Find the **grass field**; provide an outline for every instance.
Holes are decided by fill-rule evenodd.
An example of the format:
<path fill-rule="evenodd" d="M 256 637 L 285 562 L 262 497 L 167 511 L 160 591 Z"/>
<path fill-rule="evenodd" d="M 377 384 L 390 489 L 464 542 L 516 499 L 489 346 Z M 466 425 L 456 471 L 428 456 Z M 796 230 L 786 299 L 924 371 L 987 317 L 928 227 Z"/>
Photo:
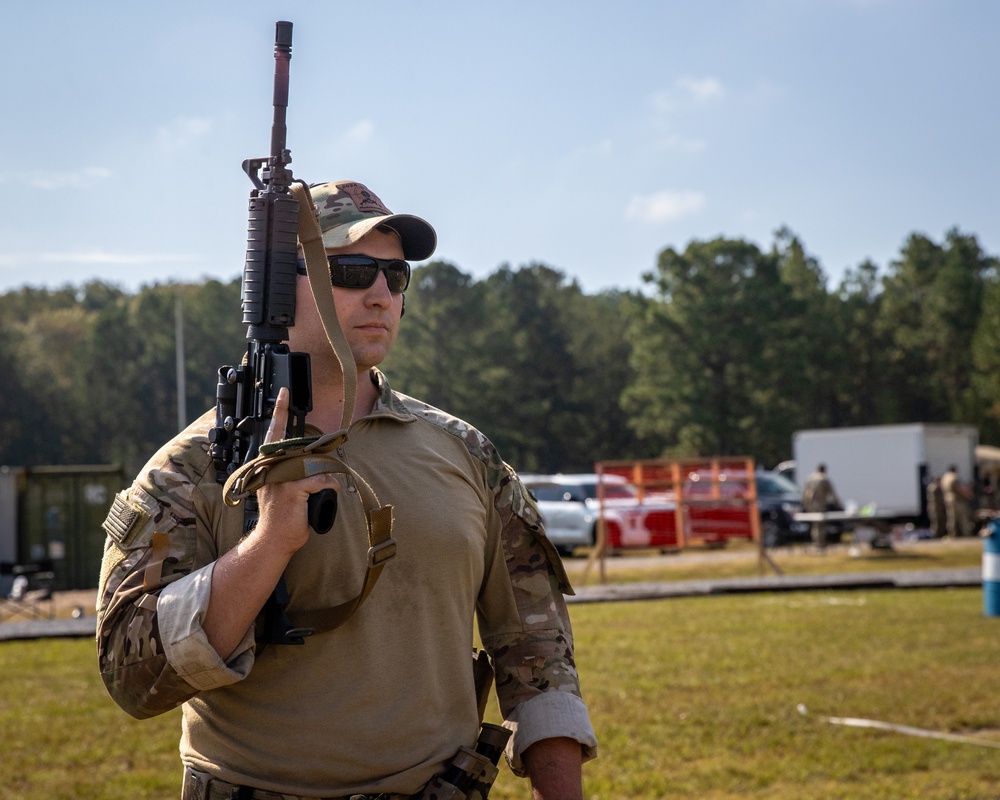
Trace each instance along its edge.
<path fill-rule="evenodd" d="M 864 717 L 1000 743 L 1000 619 L 984 617 L 979 589 L 780 593 L 572 606 L 581 679 L 600 741 L 601 757 L 585 766 L 585 795 L 590 798 L 808 799 L 865 798 L 981 799 L 1000 797 L 1000 749 L 830 724 L 823 717 Z M 94 644 L 86 639 L 0 643 L 0 730 L 4 730 L 3 797 L 29 800 L 83 798 L 175 798 L 179 797 L 178 711 L 142 723 L 129 718 L 108 699 L 96 673 Z M 527 785 L 503 769 L 492 799 L 529 798 Z M 838 568 L 829 554 L 811 558 Z M 907 557 L 902 568 L 915 568 Z"/>

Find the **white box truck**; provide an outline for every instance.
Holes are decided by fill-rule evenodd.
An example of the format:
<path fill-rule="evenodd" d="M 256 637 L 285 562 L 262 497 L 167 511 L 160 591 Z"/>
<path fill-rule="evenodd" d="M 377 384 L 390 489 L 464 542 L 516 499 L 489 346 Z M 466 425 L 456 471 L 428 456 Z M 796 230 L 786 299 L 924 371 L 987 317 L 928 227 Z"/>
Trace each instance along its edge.
<path fill-rule="evenodd" d="M 856 513 L 863 509 L 884 520 L 926 522 L 926 487 L 932 477 L 942 475 L 952 464 L 957 467 L 960 480 L 966 483 L 976 480 L 975 450 L 978 443 L 978 431 L 974 426 L 916 423 L 845 428 L 802 430 L 793 434 L 792 446 L 796 476 L 799 486 L 822 463 L 846 511 Z"/>

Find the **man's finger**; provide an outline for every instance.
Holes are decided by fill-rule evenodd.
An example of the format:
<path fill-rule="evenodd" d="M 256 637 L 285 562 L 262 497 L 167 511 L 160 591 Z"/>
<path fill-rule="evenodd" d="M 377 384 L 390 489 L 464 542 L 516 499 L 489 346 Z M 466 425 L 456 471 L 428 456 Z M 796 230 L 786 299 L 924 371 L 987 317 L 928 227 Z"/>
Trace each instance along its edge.
<path fill-rule="evenodd" d="M 266 443 L 279 440 L 284 438 L 284 433 L 287 427 L 287 422 L 289 399 L 289 392 L 287 387 L 280 387 L 276 400 L 273 415 L 267 432 L 265 438 Z"/>

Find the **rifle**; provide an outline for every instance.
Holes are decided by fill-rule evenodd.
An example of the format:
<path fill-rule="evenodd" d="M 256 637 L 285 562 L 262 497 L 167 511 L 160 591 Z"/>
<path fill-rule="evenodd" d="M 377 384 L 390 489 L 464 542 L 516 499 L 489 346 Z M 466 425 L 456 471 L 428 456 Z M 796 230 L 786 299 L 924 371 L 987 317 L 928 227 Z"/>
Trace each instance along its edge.
<path fill-rule="evenodd" d="M 292 195 L 291 154 L 286 147 L 289 64 L 291 56 L 292 22 L 278 21 L 275 35 L 274 110 L 269 157 L 244 160 L 242 167 L 255 187 L 250 193 L 247 249 L 242 284 L 243 323 L 248 325 L 246 357 L 241 365 L 218 368 L 216 423 L 209 436 L 218 481 L 224 484 L 231 474 L 258 455 L 270 425 L 280 387 L 289 389 L 289 415 L 285 438 L 304 436 L 306 414 L 312 409 L 312 389 L 309 353 L 291 352 L 286 342 L 295 318 L 299 203 Z M 270 628 L 267 641 L 302 644 L 302 639 L 282 615 L 288 595 L 282 578 L 269 604 L 264 613 Z M 336 515 L 337 493 L 330 488 L 310 496 L 308 510 L 310 526 L 319 534 L 331 529 Z M 259 510 L 255 494 L 244 499 L 244 533 L 249 532 L 256 524 Z"/>

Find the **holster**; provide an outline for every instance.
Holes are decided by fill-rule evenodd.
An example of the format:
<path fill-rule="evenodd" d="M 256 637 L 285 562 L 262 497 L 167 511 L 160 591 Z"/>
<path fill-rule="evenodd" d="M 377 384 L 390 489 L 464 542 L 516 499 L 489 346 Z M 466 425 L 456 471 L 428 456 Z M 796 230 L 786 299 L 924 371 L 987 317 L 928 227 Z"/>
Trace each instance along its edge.
<path fill-rule="evenodd" d="M 433 779 L 425 788 L 419 800 L 486 800 L 499 772 L 497 764 L 511 734 L 510 729 L 484 722 L 475 750 L 464 746 L 460 748 L 445 771 Z"/>

